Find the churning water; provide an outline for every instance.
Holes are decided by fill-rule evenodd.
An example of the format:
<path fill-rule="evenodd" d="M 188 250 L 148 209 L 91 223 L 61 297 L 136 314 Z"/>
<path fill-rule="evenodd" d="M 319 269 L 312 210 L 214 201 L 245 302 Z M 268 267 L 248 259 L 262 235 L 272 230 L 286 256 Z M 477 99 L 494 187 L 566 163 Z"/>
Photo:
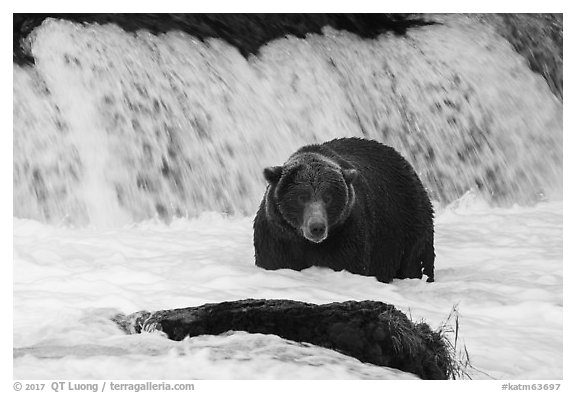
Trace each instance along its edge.
<path fill-rule="evenodd" d="M 410 30 L 404 38 L 385 34 L 372 41 L 326 28 L 323 35 L 310 35 L 303 39 L 288 37 L 271 42 L 256 55 L 246 59 L 233 47 L 217 39 L 202 41 L 176 31 L 156 36 L 146 32 L 128 33 L 115 26 L 84 25 L 48 19 L 31 35 L 30 50 L 36 60 L 36 66 L 14 67 L 14 216 L 54 223 L 116 225 L 156 217 L 167 218 L 216 211 L 246 215 L 254 213 L 266 186 L 261 172 L 264 166 L 281 164 L 299 146 L 345 136 L 359 136 L 375 139 L 393 146 L 411 161 L 434 199 L 443 203 L 455 200 L 471 188 L 476 188 L 495 204 L 528 203 L 562 194 L 562 103 L 553 96 L 542 77 L 530 71 L 524 59 L 513 51 L 512 47 L 488 27 L 457 16 L 446 16 L 436 25 Z"/>

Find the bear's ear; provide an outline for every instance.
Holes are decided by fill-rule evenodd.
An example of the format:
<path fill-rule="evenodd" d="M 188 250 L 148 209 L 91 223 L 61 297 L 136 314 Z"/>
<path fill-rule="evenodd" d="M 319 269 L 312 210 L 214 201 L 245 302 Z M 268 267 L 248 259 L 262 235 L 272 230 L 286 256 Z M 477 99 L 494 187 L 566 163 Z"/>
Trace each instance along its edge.
<path fill-rule="evenodd" d="M 346 184 L 352 184 L 357 179 L 358 173 L 356 169 L 345 169 L 341 172 L 343 172 L 343 176 L 345 180 Z"/>
<path fill-rule="evenodd" d="M 271 184 L 274 184 L 278 182 L 282 174 L 283 167 L 281 166 L 275 166 L 273 167 L 268 167 L 264 169 L 264 176 L 267 181 Z"/>

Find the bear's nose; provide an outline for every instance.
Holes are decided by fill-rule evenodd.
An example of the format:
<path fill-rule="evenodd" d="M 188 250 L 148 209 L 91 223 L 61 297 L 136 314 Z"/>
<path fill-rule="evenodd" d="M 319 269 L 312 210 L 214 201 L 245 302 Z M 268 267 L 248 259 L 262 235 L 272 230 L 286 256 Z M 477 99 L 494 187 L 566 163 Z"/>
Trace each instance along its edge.
<path fill-rule="evenodd" d="M 320 237 L 324 234 L 326 230 L 326 226 L 325 222 L 318 220 L 314 220 L 309 223 L 309 230 L 312 235 L 316 237 Z"/>

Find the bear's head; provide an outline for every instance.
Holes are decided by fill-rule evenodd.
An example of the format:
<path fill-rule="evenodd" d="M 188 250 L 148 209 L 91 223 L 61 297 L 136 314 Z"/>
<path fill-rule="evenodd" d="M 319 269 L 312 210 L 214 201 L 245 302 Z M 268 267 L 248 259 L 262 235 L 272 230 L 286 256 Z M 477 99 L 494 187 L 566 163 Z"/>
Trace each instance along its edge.
<path fill-rule="evenodd" d="M 330 234 L 330 230 L 347 219 L 355 202 L 355 196 L 353 184 L 358 174 L 355 169 L 344 169 L 334 161 L 317 153 L 308 152 L 293 155 L 284 166 L 265 167 L 264 176 L 269 184 L 267 203 L 272 203 L 279 214 L 295 231 L 308 240 L 315 243 L 319 243 L 325 240 Z"/>

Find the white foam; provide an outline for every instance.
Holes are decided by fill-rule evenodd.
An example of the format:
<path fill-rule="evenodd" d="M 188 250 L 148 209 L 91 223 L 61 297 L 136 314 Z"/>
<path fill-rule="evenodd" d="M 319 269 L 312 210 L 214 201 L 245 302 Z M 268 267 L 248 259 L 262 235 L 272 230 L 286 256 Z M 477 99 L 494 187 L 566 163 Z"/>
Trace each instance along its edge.
<path fill-rule="evenodd" d="M 221 337 L 200 337 L 176 343 L 157 335 L 126 336 L 108 320 L 113 313 L 176 308 L 246 298 L 283 298 L 317 303 L 372 299 L 393 304 L 418 321 L 423 319 L 436 329 L 443 323 L 456 304 L 459 311 L 459 349 L 465 343 L 473 364 L 480 372 L 469 370 L 475 378 L 487 378 L 486 374 L 498 379 L 562 379 L 562 203 L 554 202 L 519 208 L 462 207 L 440 213 L 436 219 L 437 281 L 431 285 L 419 280 L 397 280 L 388 286 L 372 278 L 320 268 L 311 268 L 300 272 L 288 270 L 266 271 L 254 266 L 251 218 L 227 218 L 217 214 L 206 214 L 196 219 L 174 221 L 171 225 L 151 221 L 114 229 L 72 229 L 43 224 L 30 220 L 14 219 L 14 377 L 23 379 L 149 378 L 408 378 L 412 376 L 361 363 L 328 350 L 311 346 L 302 347 L 273 336 L 238 334 Z"/>

